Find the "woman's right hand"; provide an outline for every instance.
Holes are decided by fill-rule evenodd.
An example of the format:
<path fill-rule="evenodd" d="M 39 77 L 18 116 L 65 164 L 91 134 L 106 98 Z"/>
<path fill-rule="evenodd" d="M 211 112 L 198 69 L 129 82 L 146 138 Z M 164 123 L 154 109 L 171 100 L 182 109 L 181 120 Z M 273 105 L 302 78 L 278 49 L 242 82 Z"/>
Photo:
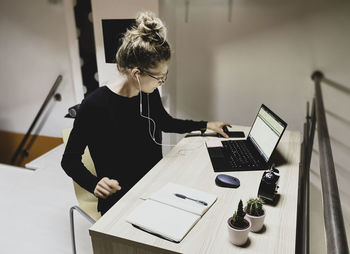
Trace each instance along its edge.
<path fill-rule="evenodd" d="M 96 197 L 105 199 L 109 196 L 115 193 L 121 189 L 121 188 L 118 181 L 114 179 L 111 179 L 107 177 L 103 177 L 97 184 L 94 191 L 94 194 Z"/>

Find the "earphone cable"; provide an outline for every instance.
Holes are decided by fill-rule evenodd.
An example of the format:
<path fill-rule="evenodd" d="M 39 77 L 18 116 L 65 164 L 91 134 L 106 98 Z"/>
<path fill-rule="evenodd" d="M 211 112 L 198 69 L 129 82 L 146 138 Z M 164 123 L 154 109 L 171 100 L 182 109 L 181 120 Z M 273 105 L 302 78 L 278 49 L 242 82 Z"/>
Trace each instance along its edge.
<path fill-rule="evenodd" d="M 148 109 L 147 115 L 149 116 L 144 116 L 142 113 L 142 105 L 143 107 L 142 98 L 142 94 L 140 82 L 138 76 L 136 76 L 137 78 L 138 83 L 140 92 L 140 116 L 143 118 L 148 120 L 148 131 L 151 138 L 155 144 L 162 146 L 174 147 L 177 145 L 170 144 L 166 144 L 160 143 L 156 141 L 154 135 L 155 137 L 156 124 L 154 120 L 150 117 L 150 116 L 149 95 L 147 93 L 147 111 Z M 198 148 L 202 146 L 203 144 L 201 141 L 200 144 L 197 146 L 191 149 L 182 149 L 178 151 L 178 154 L 180 154 L 183 152 L 187 151 L 191 151 Z M 152 136 L 150 122 L 151 120 L 154 125 L 153 134 Z"/>
<path fill-rule="evenodd" d="M 166 144 L 160 143 L 155 140 L 155 136 L 156 124 L 154 120 L 150 117 L 150 113 L 149 100 L 148 93 L 147 96 L 147 100 L 148 112 L 148 116 L 144 116 L 142 113 L 142 104 L 143 106 L 142 99 L 142 94 L 140 82 L 138 76 L 136 76 L 137 78 L 138 83 L 140 92 L 140 116 L 148 120 L 148 128 L 149 134 L 151 138 L 157 145 L 164 146 L 174 147 L 177 145 L 170 144 Z M 150 120 L 154 124 L 153 135 L 152 135 L 151 131 L 151 127 Z"/>

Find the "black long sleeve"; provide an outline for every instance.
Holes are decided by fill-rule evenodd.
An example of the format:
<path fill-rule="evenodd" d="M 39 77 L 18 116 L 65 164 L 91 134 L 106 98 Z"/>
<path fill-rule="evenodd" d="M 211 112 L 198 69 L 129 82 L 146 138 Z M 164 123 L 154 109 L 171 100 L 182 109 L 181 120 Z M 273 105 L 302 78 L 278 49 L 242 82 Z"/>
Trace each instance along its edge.
<path fill-rule="evenodd" d="M 162 158 L 161 146 L 157 145 L 150 136 L 149 127 L 154 128 L 150 121 L 140 116 L 140 95 L 130 98 L 123 97 L 114 93 L 107 87 L 101 87 L 84 99 L 81 105 L 67 144 L 61 163 L 62 167 L 71 178 L 81 186 L 92 193 L 101 178 L 106 177 L 118 180 L 122 189 L 107 199 L 99 199 L 99 210 L 106 211 L 116 202 Z M 142 93 L 143 115 L 148 115 L 148 107 L 150 117 L 155 120 L 157 130 L 159 131 L 183 133 L 201 129 L 206 127 L 206 122 L 202 121 L 181 120 L 173 118 L 167 113 L 162 104 L 158 90 L 157 89 L 149 95 Z M 81 161 L 81 157 L 85 149 L 88 145 L 96 170 L 97 177 L 91 174 L 85 167 Z"/>
<path fill-rule="evenodd" d="M 88 109 L 88 105 L 84 103 L 82 105 L 82 110 L 80 110 L 79 115 L 74 122 L 74 125 L 69 137 L 67 144 L 61 163 L 62 167 L 68 175 L 82 187 L 92 193 L 94 192 L 95 187 L 100 179 L 88 171 L 82 162 L 82 156 L 88 143 L 89 138 L 89 134 L 88 129 L 91 129 L 94 123 L 90 123 L 89 120 L 92 120 L 93 110 Z M 89 128 L 86 126 L 90 126 Z"/>
<path fill-rule="evenodd" d="M 205 129 L 206 127 L 207 122 L 205 121 L 199 121 L 187 120 L 177 119 L 170 116 L 163 106 L 158 90 L 155 90 L 152 95 L 149 95 L 154 97 L 153 102 L 154 100 L 153 107 L 149 109 L 153 113 L 152 108 L 157 109 L 158 113 L 155 117 L 158 122 L 160 126 L 160 129 L 165 132 L 184 133 L 190 132 L 196 130 Z"/>

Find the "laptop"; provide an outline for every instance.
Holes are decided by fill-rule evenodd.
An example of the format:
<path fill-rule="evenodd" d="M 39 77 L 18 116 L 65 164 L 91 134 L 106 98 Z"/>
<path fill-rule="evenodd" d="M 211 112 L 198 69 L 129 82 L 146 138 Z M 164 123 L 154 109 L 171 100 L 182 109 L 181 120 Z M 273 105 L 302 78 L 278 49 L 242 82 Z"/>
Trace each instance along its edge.
<path fill-rule="evenodd" d="M 269 168 L 271 164 L 270 159 L 280 140 L 287 126 L 287 124 L 267 107 L 263 104 L 262 104 L 251 128 L 247 138 L 243 140 L 222 140 L 213 145 L 206 143 L 207 149 L 215 172 L 235 171 L 258 170 L 265 170 Z"/>

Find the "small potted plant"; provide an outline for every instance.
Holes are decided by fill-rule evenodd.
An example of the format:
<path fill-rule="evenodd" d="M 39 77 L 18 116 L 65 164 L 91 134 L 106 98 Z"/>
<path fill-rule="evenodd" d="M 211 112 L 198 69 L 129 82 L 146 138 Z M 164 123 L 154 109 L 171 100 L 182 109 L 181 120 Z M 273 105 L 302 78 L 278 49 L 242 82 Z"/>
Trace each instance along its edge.
<path fill-rule="evenodd" d="M 264 224 L 265 214 L 265 210 L 263 207 L 263 201 L 259 198 L 250 198 L 247 203 L 247 206 L 245 207 L 246 217 L 251 223 L 251 231 L 253 232 L 257 232 L 261 230 Z"/>
<path fill-rule="evenodd" d="M 245 212 L 244 213 L 242 200 L 239 201 L 237 212 L 236 210 L 233 215 L 233 216 L 228 219 L 228 229 L 230 242 L 231 242 L 236 245 L 240 246 L 245 244 L 248 238 L 248 234 L 250 230 L 251 225 L 249 220 L 244 219 L 246 213 Z"/>

